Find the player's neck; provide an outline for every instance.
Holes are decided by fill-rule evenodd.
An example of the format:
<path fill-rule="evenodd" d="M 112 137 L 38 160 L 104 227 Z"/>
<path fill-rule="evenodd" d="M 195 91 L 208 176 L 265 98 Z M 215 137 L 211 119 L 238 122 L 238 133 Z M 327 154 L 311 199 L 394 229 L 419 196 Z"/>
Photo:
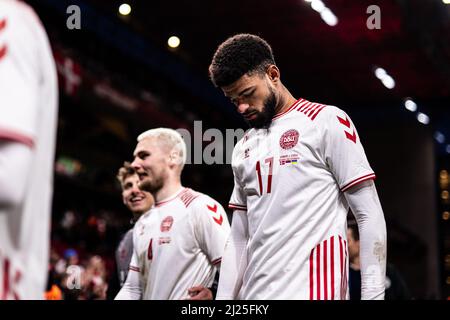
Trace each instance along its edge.
<path fill-rule="evenodd" d="M 157 203 L 168 200 L 169 199 L 178 193 L 179 193 L 182 188 L 181 181 L 178 179 L 175 180 L 171 180 L 167 181 L 163 187 L 153 195 L 156 203 Z"/>
<path fill-rule="evenodd" d="M 276 115 L 284 112 L 287 110 L 297 101 L 284 85 L 282 85 L 280 96 L 279 104 L 276 108 L 275 113 Z"/>

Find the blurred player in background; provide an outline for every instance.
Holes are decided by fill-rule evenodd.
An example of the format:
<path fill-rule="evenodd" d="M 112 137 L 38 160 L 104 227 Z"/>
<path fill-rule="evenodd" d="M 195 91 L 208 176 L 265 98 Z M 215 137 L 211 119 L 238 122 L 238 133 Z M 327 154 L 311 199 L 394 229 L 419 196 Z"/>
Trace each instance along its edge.
<path fill-rule="evenodd" d="M 152 195 L 148 192 L 140 190 L 138 186 L 139 182 L 139 178 L 136 172 L 129 162 L 124 162 L 124 165 L 118 170 L 117 178 L 120 183 L 122 190 L 122 198 L 125 205 L 131 212 L 133 216 L 131 222 L 133 226 L 142 215 L 150 209 L 154 203 Z M 117 276 L 113 277 L 108 289 L 108 297 L 113 298 L 118 292 L 125 282 L 128 272 L 133 250 L 133 227 L 123 237 L 116 251 L 116 266 Z"/>
<path fill-rule="evenodd" d="M 38 18 L 31 8 L 21 2 L 13 0 L 0 0 L 0 284 L 0 299 L 43 299 L 47 281 L 50 237 L 51 205 L 53 186 L 53 170 L 57 122 L 57 96 L 58 92 L 56 70 L 49 42 L 45 31 Z"/>
<path fill-rule="evenodd" d="M 210 288 L 221 261 L 222 255 L 229 232 L 229 224 L 225 211 L 217 201 L 206 195 L 182 186 L 181 175 L 186 159 L 186 145 L 179 133 L 173 129 L 160 128 L 146 131 L 138 137 L 138 143 L 134 152 L 134 160 L 132 164 L 140 179 L 139 187 L 153 195 L 156 205 L 141 217 L 134 228 L 133 235 L 134 251 L 127 279 L 116 299 L 189 299 L 200 300 L 214 298 Z"/>
<path fill-rule="evenodd" d="M 236 145 L 232 157 L 232 169 L 236 180 L 229 207 L 234 209 L 231 235 L 224 254 L 217 295 L 219 299 L 348 299 L 348 255 L 346 237 L 346 222 L 348 207 L 352 208 L 360 228 L 362 299 L 384 299 L 386 252 L 386 230 L 384 216 L 373 181 L 375 175 L 369 164 L 354 125 L 346 113 L 336 107 L 294 98 L 280 80 L 280 71 L 276 65 L 270 45 L 258 36 L 242 34 L 230 38 L 220 45 L 214 55 L 209 70 L 211 79 L 236 106 L 238 111 L 252 127 Z"/>

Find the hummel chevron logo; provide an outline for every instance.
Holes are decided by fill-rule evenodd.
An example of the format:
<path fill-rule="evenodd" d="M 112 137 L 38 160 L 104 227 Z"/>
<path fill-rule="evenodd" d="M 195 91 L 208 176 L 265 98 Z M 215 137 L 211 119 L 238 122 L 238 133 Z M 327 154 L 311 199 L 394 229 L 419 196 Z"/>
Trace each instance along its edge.
<path fill-rule="evenodd" d="M 0 44 L 0 61 L 6 54 L 7 50 L 7 46 L 5 45 L 1 46 Z M 6 19 L 2 19 L 1 21 L 0 19 L 0 34 L 6 26 Z"/>
<path fill-rule="evenodd" d="M 213 216 L 214 221 L 218 224 L 221 225 L 223 222 L 223 218 L 222 214 L 220 214 L 219 218 L 217 218 Z M 209 210 L 214 212 L 215 214 L 217 211 L 217 204 L 216 205 L 215 203 L 213 207 L 208 205 L 207 206 L 207 207 Z"/>
<path fill-rule="evenodd" d="M 341 124 L 345 126 L 349 129 L 351 129 L 351 125 L 350 120 L 349 120 L 346 115 L 345 121 L 342 117 L 337 116 L 338 119 Z M 344 131 L 346 135 L 347 139 L 348 139 L 356 143 L 356 132 L 354 128 L 353 129 L 353 134 L 350 133 L 346 131 Z"/>

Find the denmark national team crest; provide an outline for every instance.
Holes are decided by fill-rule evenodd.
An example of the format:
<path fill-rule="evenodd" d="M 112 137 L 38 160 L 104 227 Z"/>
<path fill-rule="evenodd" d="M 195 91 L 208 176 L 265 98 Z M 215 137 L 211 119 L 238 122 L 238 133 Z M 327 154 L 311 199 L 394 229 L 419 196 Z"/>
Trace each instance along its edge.
<path fill-rule="evenodd" d="M 298 131 L 294 129 L 293 129 L 286 131 L 280 138 L 280 144 L 281 148 L 286 149 L 290 149 L 292 148 L 298 143 L 299 135 Z"/>
<path fill-rule="evenodd" d="M 163 219 L 163 220 L 160 227 L 161 232 L 168 232 L 171 228 L 173 224 L 173 218 L 172 216 L 168 216 Z"/>

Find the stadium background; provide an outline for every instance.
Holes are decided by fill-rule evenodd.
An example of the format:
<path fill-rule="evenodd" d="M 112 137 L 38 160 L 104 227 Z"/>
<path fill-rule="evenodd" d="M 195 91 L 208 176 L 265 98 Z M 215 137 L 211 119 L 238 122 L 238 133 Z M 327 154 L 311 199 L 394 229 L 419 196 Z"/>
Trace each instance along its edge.
<path fill-rule="evenodd" d="M 240 32 L 256 33 L 266 39 L 272 46 L 285 84 L 296 97 L 339 106 L 351 116 L 356 125 L 370 162 L 377 175 L 377 186 L 388 226 L 388 260 L 398 268 L 416 299 L 448 299 L 450 295 L 450 199 L 449 194 L 450 140 L 450 7 L 445 0 L 411 0 L 359 1 L 330 0 L 322 1 L 337 18 L 337 24 L 321 18 L 322 7 L 315 1 L 294 0 L 196 1 L 128 1 L 133 11 L 127 16 L 119 14 L 120 1 L 103 1 L 29 0 L 29 4 L 37 11 L 49 35 L 58 69 L 60 94 L 52 227 L 51 281 L 63 284 L 67 264 L 80 264 L 97 276 L 95 283 L 107 283 L 112 273 L 114 251 L 122 233 L 129 228 L 130 214 L 123 205 L 115 175 L 124 160 L 131 160 L 137 134 L 149 128 L 163 126 L 193 130 L 193 121 L 202 120 L 203 131 L 209 128 L 247 128 L 232 106 L 208 80 L 207 69 L 214 50 L 227 37 Z M 230 165 L 187 165 L 183 174 L 184 185 L 209 194 L 226 205 L 234 183 Z M 70 30 L 65 26 L 70 14 L 66 10 L 72 4 L 81 8 L 81 30 Z M 378 5 L 381 10 L 381 29 L 368 30 L 366 23 L 370 15 L 366 11 L 370 5 Z M 385 69 L 396 83 L 383 82 L 377 77 L 380 67 Z M 104 293 L 79 293 L 65 298 L 103 298 Z M 166 41 L 172 34 L 182 39 L 179 48 L 169 48 Z M 408 97 L 416 104 L 405 103 Z"/>

